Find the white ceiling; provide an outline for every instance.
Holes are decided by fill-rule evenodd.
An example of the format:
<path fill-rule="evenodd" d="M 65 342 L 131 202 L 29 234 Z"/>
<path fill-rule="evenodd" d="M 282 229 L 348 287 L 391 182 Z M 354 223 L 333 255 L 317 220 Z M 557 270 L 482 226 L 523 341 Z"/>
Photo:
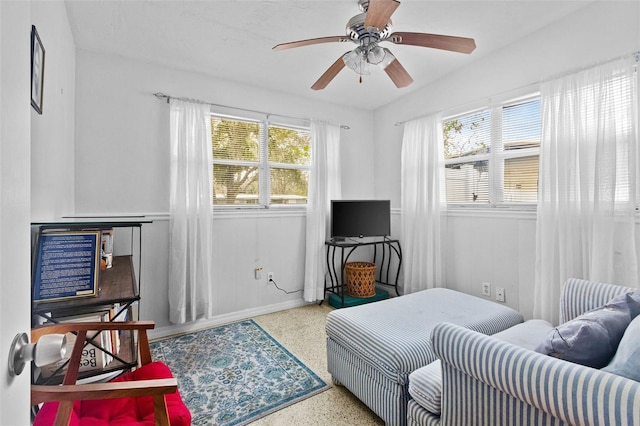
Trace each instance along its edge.
<path fill-rule="evenodd" d="M 411 46 L 401 46 L 385 43 L 414 79 L 414 84 L 398 90 L 382 70 L 376 69 L 360 84 L 356 73 L 345 67 L 325 90 L 315 91 L 309 88 L 333 62 L 356 44 L 330 43 L 273 52 L 272 47 L 279 43 L 326 36 L 344 35 L 347 21 L 360 12 L 356 0 L 228 0 L 190 1 L 128 0 L 106 1 L 68 0 L 66 4 L 73 35 L 78 48 L 114 54 L 171 67 L 208 74 L 215 77 L 328 102 L 368 109 L 375 109 L 477 60 L 540 29 L 586 5 L 588 1 L 513 0 L 509 1 L 434 1 L 404 0 L 392 17 L 394 30 L 452 35 L 475 38 L 477 49 L 470 55 Z"/>

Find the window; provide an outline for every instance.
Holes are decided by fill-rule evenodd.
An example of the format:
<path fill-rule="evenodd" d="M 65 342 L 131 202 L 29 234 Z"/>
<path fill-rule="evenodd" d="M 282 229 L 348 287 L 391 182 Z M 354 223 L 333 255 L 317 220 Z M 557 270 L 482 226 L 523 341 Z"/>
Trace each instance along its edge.
<path fill-rule="evenodd" d="M 529 97 L 447 119 L 443 122 L 447 204 L 472 204 L 489 206 L 535 204 L 537 200 L 539 151 L 541 136 L 541 105 L 539 97 Z"/>
<path fill-rule="evenodd" d="M 213 180 L 214 191 L 213 204 L 217 206 L 260 206 L 265 207 L 273 205 L 307 204 L 307 197 L 311 136 L 308 128 L 286 125 L 272 124 L 266 121 L 244 119 L 212 114 Z"/>

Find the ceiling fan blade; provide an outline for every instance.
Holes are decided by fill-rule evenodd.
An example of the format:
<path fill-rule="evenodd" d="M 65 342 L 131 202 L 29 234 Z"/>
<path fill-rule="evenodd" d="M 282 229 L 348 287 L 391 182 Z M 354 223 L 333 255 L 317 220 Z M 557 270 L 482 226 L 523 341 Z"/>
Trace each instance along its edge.
<path fill-rule="evenodd" d="M 393 32 L 386 40 L 390 41 L 395 44 L 419 46 L 470 54 L 476 47 L 474 39 L 461 37 L 422 33 L 408 32 Z"/>
<path fill-rule="evenodd" d="M 314 90 L 320 90 L 325 88 L 344 67 L 345 67 L 345 63 L 343 59 L 344 54 L 330 66 L 322 75 L 311 87 Z"/>
<path fill-rule="evenodd" d="M 409 85 L 413 82 L 412 78 L 398 60 L 394 58 L 384 69 L 384 70 L 398 88 L 405 87 Z"/>
<path fill-rule="evenodd" d="M 347 42 L 352 40 L 347 36 L 327 36 L 329 37 L 324 37 L 302 40 L 291 42 L 279 44 L 273 47 L 273 50 L 282 50 L 292 48 L 300 47 L 317 44 L 335 42 Z"/>
<path fill-rule="evenodd" d="M 368 8 L 366 13 L 364 26 L 365 28 L 374 27 L 382 30 L 388 22 L 391 16 L 400 4 L 400 2 L 396 0 L 369 0 Z"/>

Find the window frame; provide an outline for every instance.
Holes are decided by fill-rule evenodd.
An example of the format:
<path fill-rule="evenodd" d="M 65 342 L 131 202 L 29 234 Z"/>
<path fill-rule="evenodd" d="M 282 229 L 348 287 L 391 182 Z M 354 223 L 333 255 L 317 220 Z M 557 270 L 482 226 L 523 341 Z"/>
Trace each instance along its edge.
<path fill-rule="evenodd" d="M 540 157 L 540 147 L 531 147 L 511 151 L 503 149 L 502 132 L 502 109 L 542 98 L 539 88 L 527 87 L 517 93 L 512 93 L 456 111 L 445 113 L 442 120 L 443 124 L 448 121 L 473 114 L 482 111 L 489 111 L 491 120 L 489 132 L 490 136 L 489 153 L 475 154 L 464 157 L 445 159 L 444 166 L 484 161 L 488 161 L 488 203 L 476 203 L 446 202 L 447 209 L 471 209 L 475 210 L 490 209 L 502 209 L 531 211 L 537 209 L 537 203 L 524 203 L 504 202 L 504 164 L 506 160 L 535 156 Z M 503 201 L 496 202 L 498 199 Z"/>
<path fill-rule="evenodd" d="M 249 113 L 238 113 L 216 110 L 212 108 L 210 112 L 211 119 L 216 118 L 258 123 L 259 127 L 259 161 L 216 159 L 212 149 L 211 163 L 213 168 L 217 165 L 233 165 L 258 167 L 259 183 L 258 204 L 213 204 L 213 197 L 210 204 L 215 211 L 238 211 L 265 210 L 269 209 L 291 211 L 306 211 L 307 203 L 301 204 L 271 204 L 271 169 L 287 169 L 311 171 L 310 157 L 307 165 L 271 162 L 268 155 L 269 127 L 277 127 L 311 132 L 310 123 L 306 120 L 273 120 L 268 117 L 256 117 Z M 212 185 L 214 177 L 212 176 Z"/>

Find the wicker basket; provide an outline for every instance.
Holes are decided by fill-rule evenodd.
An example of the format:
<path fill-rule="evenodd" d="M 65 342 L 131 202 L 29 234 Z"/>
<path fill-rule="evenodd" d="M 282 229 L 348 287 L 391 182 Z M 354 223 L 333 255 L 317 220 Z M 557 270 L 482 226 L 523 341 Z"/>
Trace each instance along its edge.
<path fill-rule="evenodd" d="M 360 298 L 368 298 L 376 295 L 375 284 L 375 276 L 376 266 L 374 263 L 366 262 L 350 262 L 345 264 L 346 286 L 346 291 L 349 296 Z"/>

